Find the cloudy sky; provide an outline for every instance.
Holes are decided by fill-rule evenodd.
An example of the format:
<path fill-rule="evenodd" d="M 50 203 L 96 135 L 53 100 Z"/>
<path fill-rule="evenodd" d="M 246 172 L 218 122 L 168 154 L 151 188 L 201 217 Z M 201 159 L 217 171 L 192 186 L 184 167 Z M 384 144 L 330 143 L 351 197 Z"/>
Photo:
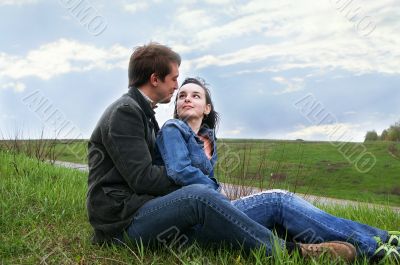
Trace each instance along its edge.
<path fill-rule="evenodd" d="M 221 138 L 254 138 L 362 141 L 366 131 L 375 129 L 378 133 L 400 119 L 400 3 L 395 0 L 370 1 L 352 0 L 333 0 L 313 1 L 309 0 L 249 1 L 238 0 L 176 1 L 152 0 L 148 1 L 62 0 L 0 0 L 0 129 L 3 137 L 18 135 L 37 138 L 43 128 L 48 135 L 57 134 L 59 138 L 88 138 L 106 106 L 127 91 L 127 66 L 133 47 L 154 41 L 168 45 L 181 54 L 182 60 L 180 81 L 189 76 L 201 76 L 209 82 L 216 107 L 222 116 L 218 134 Z M 172 104 L 157 108 L 157 117 L 160 124 L 172 116 Z"/>

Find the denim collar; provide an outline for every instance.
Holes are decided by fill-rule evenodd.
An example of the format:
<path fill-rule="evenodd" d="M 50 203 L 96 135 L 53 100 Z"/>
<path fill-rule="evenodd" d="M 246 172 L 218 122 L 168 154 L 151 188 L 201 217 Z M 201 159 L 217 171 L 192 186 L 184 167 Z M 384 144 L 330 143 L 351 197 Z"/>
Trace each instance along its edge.
<path fill-rule="evenodd" d="M 178 119 L 181 121 L 185 124 L 187 128 L 185 129 L 188 130 L 198 138 L 198 135 L 200 135 L 204 137 L 206 137 L 213 141 L 215 140 L 214 135 L 214 130 L 209 128 L 206 126 L 202 125 L 199 130 L 198 134 L 195 133 L 187 122 L 186 120 L 182 120 Z"/>
<path fill-rule="evenodd" d="M 210 140 L 214 140 L 214 130 L 209 128 L 205 126 L 202 126 L 200 129 L 198 134 L 202 136 L 208 137 Z"/>

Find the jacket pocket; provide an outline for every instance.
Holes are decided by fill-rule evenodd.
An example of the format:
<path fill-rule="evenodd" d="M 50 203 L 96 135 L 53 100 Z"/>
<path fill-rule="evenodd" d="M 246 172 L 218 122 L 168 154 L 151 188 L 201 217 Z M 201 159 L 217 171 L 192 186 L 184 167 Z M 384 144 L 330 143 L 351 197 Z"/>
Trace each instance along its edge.
<path fill-rule="evenodd" d="M 192 166 L 193 166 L 199 169 L 206 175 L 207 175 L 211 172 L 208 172 L 206 165 L 205 156 L 203 156 L 196 154 L 191 154 L 190 157 Z"/>
<path fill-rule="evenodd" d="M 113 199 L 118 202 L 121 202 L 130 196 L 130 194 L 128 191 L 119 189 L 120 188 L 110 187 L 102 187 L 102 188 L 104 192 L 107 196 L 112 198 Z"/>

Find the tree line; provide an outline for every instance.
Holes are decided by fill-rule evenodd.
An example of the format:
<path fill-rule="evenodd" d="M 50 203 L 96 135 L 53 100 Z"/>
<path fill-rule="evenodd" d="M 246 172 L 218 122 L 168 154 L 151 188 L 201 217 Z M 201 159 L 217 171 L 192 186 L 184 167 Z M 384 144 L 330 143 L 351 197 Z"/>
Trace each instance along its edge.
<path fill-rule="evenodd" d="M 389 127 L 388 129 L 384 129 L 380 135 L 379 136 L 375 130 L 369 131 L 367 132 L 365 137 L 365 141 L 375 141 L 379 140 L 388 141 L 400 141 L 400 121 L 397 122 Z"/>

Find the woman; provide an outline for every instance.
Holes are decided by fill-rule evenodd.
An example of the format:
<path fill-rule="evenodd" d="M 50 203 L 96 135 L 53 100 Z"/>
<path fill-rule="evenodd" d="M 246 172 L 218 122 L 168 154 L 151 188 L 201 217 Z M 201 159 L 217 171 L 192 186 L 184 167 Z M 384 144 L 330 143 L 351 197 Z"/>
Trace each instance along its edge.
<path fill-rule="evenodd" d="M 174 114 L 174 119 L 167 121 L 163 126 L 158 135 L 156 142 L 156 155 L 155 164 L 165 164 L 168 176 L 178 185 L 185 186 L 192 184 L 204 184 L 220 192 L 221 188 L 214 176 L 213 169 L 217 159 L 217 155 L 214 130 L 218 123 L 218 114 L 214 109 L 210 94 L 208 90 L 204 84 L 198 80 L 193 78 L 188 78 L 183 83 L 177 95 Z"/>
<path fill-rule="evenodd" d="M 189 77 L 183 83 L 178 92 L 175 104 L 174 120 L 167 121 L 159 133 L 156 143 L 158 155 L 156 163 L 164 163 L 169 177 L 183 188 L 166 196 L 152 200 L 143 206 L 137 214 L 133 222 L 135 226 L 127 231 L 130 238 L 135 238 L 150 242 L 156 238 L 158 242 L 166 242 L 164 236 L 172 229 L 180 234 L 173 237 L 183 239 L 184 243 L 195 240 L 202 244 L 226 242 L 236 245 L 242 245 L 247 250 L 264 245 L 268 255 L 273 254 L 273 244 L 277 242 L 291 252 L 297 250 L 302 256 L 320 256 L 323 249 L 334 257 L 340 257 L 348 261 L 354 260 L 356 255 L 366 256 L 372 260 L 380 260 L 389 255 L 399 262 L 399 237 L 388 232 L 353 221 L 336 217 L 326 213 L 302 199 L 287 191 L 275 190 L 258 193 L 231 202 L 224 196 L 218 193 L 220 186 L 213 176 L 213 167 L 216 161 L 216 146 L 214 130 L 218 122 L 218 115 L 214 109 L 209 92 L 203 81 Z M 270 230 L 276 227 L 282 227 L 297 243 L 289 242 L 276 238 Z M 306 244 L 317 237 L 320 244 Z M 151 215 L 164 218 L 156 223 Z M 155 214 L 156 210 L 163 212 Z"/>

